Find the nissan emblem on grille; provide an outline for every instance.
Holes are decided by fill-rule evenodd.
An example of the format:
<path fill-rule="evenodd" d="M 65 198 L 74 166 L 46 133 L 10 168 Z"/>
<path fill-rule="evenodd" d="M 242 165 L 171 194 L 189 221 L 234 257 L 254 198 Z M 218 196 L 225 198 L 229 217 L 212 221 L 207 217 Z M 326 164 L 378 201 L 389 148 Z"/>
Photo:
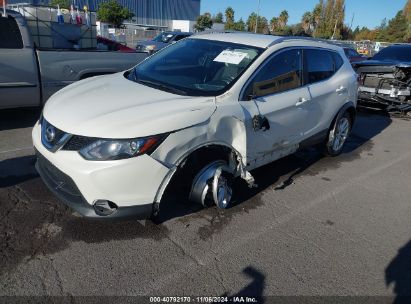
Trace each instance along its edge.
<path fill-rule="evenodd" d="M 55 128 L 53 126 L 49 125 L 46 129 L 46 140 L 51 143 L 52 142 L 54 141 L 56 134 Z"/>

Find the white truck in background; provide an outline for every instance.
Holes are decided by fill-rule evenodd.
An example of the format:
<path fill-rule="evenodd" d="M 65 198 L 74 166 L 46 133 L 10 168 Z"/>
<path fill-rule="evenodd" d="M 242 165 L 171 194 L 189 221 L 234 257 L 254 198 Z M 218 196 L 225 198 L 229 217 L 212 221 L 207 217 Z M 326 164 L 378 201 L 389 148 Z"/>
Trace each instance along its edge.
<path fill-rule="evenodd" d="M 24 107 L 42 106 L 51 95 L 65 86 L 79 80 L 94 76 L 114 73 L 131 68 L 147 57 L 147 53 L 141 52 L 129 52 L 103 51 L 92 49 L 75 50 L 71 49 L 51 49 L 37 48 L 33 41 L 25 19 L 20 13 L 12 10 L 7 10 L 7 16 L 3 16 L 0 11 L 0 109 Z"/>

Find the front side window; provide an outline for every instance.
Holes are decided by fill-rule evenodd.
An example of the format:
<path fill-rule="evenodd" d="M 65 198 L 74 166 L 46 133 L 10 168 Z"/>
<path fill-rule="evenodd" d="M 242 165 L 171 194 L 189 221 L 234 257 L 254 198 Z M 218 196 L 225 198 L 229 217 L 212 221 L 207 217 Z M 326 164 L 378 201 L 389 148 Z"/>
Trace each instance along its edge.
<path fill-rule="evenodd" d="M 302 83 L 302 54 L 301 50 L 294 49 L 281 52 L 268 59 L 267 63 L 265 64 L 257 74 L 246 90 L 246 97 L 251 97 L 249 96 L 257 97 L 269 95 L 282 92 L 300 87 Z"/>
<path fill-rule="evenodd" d="M 23 48 L 23 43 L 20 31 L 17 24 L 16 20 L 10 16 L 8 18 L 0 17 L 0 48 L 13 49 L 19 49 Z"/>
<path fill-rule="evenodd" d="M 310 84 L 328 79 L 334 74 L 334 61 L 333 57 L 332 52 L 326 50 L 312 49 L 308 49 L 304 51 L 305 57 L 306 66 L 305 70 L 306 70 L 305 84 Z"/>
<path fill-rule="evenodd" d="M 263 49 L 246 45 L 202 39 L 185 39 L 162 50 L 136 66 L 128 75 L 128 79 L 136 82 L 162 90 L 181 95 L 198 96 L 216 96 L 221 94 L 228 90 L 251 64 L 263 51 Z"/>

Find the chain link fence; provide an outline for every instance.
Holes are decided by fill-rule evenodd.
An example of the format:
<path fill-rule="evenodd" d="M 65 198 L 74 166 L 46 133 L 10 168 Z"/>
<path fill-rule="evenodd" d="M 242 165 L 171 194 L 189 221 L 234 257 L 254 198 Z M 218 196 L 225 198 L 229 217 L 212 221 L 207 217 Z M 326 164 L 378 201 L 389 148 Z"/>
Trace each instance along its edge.
<path fill-rule="evenodd" d="M 115 32 L 115 36 L 116 40 L 120 42 L 125 44 L 130 47 L 135 47 L 138 41 L 145 40 L 149 40 L 153 38 L 162 32 L 164 30 L 156 29 L 137 29 L 127 28 L 125 29 L 116 29 Z"/>

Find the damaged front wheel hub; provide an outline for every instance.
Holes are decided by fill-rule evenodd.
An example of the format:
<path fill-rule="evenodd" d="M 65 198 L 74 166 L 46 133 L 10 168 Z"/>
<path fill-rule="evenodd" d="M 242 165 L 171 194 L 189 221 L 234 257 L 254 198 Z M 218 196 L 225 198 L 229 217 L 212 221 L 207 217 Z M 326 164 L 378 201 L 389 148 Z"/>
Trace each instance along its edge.
<path fill-rule="evenodd" d="M 190 200 L 207 207 L 209 204 L 213 203 L 218 207 L 223 209 L 227 208 L 232 198 L 232 184 L 233 176 L 225 161 L 217 161 L 208 165 L 201 170 L 194 179 L 193 182 L 190 194 Z"/>

